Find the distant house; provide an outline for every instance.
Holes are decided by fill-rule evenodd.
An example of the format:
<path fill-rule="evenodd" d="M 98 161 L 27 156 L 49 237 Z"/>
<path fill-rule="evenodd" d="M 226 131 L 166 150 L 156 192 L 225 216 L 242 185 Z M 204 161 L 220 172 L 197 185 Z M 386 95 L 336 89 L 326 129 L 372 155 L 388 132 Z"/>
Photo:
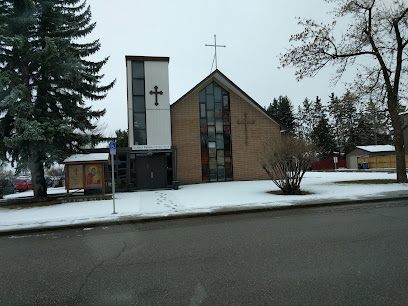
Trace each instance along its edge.
<path fill-rule="evenodd" d="M 358 146 L 352 151 L 348 154 L 347 155 L 346 160 L 347 158 L 347 167 L 350 169 L 358 169 L 358 158 L 364 157 L 368 157 L 391 156 L 395 156 L 395 147 L 392 145 L 370 145 L 368 146 Z"/>

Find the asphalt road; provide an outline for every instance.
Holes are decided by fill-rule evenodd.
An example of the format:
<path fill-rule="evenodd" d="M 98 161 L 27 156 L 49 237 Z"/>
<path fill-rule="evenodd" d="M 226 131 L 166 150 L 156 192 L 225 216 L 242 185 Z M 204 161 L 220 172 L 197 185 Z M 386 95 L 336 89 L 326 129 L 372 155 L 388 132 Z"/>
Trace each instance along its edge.
<path fill-rule="evenodd" d="M 391 203 L 292 210 L 178 220 L 150 223 L 50 232 L 17 236 L 0 237 L 0 305 L 245 305 L 334 305 L 408 305 L 408 203 L 401 201 Z"/>

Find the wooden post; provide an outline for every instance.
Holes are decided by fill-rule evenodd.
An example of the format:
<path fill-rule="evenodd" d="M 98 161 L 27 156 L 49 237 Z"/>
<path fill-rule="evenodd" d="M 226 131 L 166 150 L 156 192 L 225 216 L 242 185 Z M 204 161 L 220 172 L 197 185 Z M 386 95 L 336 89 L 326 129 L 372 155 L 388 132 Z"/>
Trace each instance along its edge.
<path fill-rule="evenodd" d="M 69 167 L 68 165 L 64 165 L 65 175 L 65 185 L 67 193 L 67 198 L 69 198 Z"/>
<path fill-rule="evenodd" d="M 102 167 L 102 195 L 105 196 L 105 176 L 104 178 L 105 170 L 104 165 L 105 164 L 101 163 Z"/>

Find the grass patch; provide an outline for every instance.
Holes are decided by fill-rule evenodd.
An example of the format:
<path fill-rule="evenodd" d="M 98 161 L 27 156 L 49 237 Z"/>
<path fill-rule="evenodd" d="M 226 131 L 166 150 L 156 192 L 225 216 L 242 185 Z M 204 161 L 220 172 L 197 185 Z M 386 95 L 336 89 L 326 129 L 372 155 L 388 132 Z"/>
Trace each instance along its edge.
<path fill-rule="evenodd" d="M 393 179 L 373 179 L 369 180 L 358 180 L 348 181 L 344 181 L 334 182 L 337 184 L 390 184 L 397 183 L 397 180 Z"/>
<path fill-rule="evenodd" d="M 269 194 L 278 195 L 285 195 L 287 194 L 282 194 L 284 193 L 280 190 L 276 190 L 272 191 L 270 191 L 266 192 Z M 307 191 L 302 190 L 300 195 L 310 195 L 315 193 Z"/>

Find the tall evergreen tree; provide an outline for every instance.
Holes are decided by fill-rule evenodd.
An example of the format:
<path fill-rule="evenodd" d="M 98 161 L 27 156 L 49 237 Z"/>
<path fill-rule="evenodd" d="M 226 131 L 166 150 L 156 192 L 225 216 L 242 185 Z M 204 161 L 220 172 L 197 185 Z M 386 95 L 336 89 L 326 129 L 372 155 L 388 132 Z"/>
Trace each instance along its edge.
<path fill-rule="evenodd" d="M 358 142 L 358 122 L 357 101 L 356 97 L 348 91 L 340 98 L 335 97 L 333 93 L 330 97 L 329 107 L 329 112 L 333 119 L 334 123 L 333 122 L 338 147 L 339 151 L 346 154 L 352 150 L 353 150 L 356 145 L 360 145 Z"/>
<path fill-rule="evenodd" d="M 299 106 L 298 111 L 296 118 L 297 123 L 296 126 L 296 135 L 300 138 L 310 143 L 313 142 L 312 137 L 312 133 L 314 129 L 317 124 L 317 120 L 316 109 L 313 102 L 306 97 L 301 106 Z"/>
<path fill-rule="evenodd" d="M 277 118 L 278 114 L 278 100 L 275 98 L 274 98 L 272 103 L 270 103 L 266 110 L 269 114 L 276 118 Z"/>
<path fill-rule="evenodd" d="M 314 124 L 312 125 L 316 126 L 321 120 L 324 116 L 325 109 L 324 108 L 321 102 L 321 97 L 320 99 L 317 95 L 316 98 L 316 100 L 313 105 L 313 114 Z"/>
<path fill-rule="evenodd" d="M 288 132 L 293 133 L 295 130 L 295 117 L 293 111 L 293 106 L 291 102 L 287 96 L 279 96 L 278 99 L 274 98 L 272 103 L 268 106 L 267 111 L 269 113 L 285 125 L 288 130 Z"/>
<path fill-rule="evenodd" d="M 115 131 L 116 137 L 116 146 L 119 147 L 128 147 L 128 131 L 127 129 L 122 131 L 121 129 Z"/>
<path fill-rule="evenodd" d="M 328 104 L 329 118 L 331 119 L 333 127 L 333 133 L 335 140 L 337 149 L 338 149 L 340 153 L 343 153 L 344 149 L 343 136 L 342 134 L 344 130 L 342 127 L 343 121 L 342 113 L 339 110 L 339 100 L 337 96 L 336 97 L 334 93 L 331 93 L 330 97 L 329 106 Z"/>
<path fill-rule="evenodd" d="M 363 114 L 367 121 L 368 126 L 369 124 L 371 138 L 370 140 L 371 144 L 377 145 L 392 144 L 392 133 L 391 135 L 392 128 L 389 117 L 386 112 L 384 108 L 384 104 L 379 102 L 374 102 L 371 97 L 369 101 L 363 110 L 364 114 Z"/>
<path fill-rule="evenodd" d="M 375 138 L 375 133 L 371 125 L 371 123 L 365 113 L 361 112 L 358 115 L 356 133 L 354 133 L 354 142 L 358 145 L 370 145 L 377 144 L 373 142 Z"/>
<path fill-rule="evenodd" d="M 311 136 L 314 144 L 315 144 L 317 148 L 319 153 L 324 154 L 324 155 L 332 153 L 335 149 L 336 147 L 333 134 L 332 132 L 332 128 L 329 123 L 327 118 L 324 114 L 320 119 L 313 131 Z"/>
<path fill-rule="evenodd" d="M 327 154 L 332 153 L 335 149 L 335 143 L 332 128 L 330 124 L 326 114 L 326 110 L 323 106 L 319 97 L 316 97 L 316 101 L 314 102 L 313 109 L 313 116 L 314 120 L 313 125 L 313 129 L 311 133 L 311 138 L 314 144 L 317 146 L 319 153 L 323 154 Z"/>
<path fill-rule="evenodd" d="M 1 23 L 0 28 L 1 41 L 0 46 L 0 111 L 1 117 L 0 134 L 3 138 L 1 149 L 2 158 L 17 163 L 17 167 L 28 166 L 32 173 L 34 197 L 46 197 L 46 187 L 44 176 L 44 167 L 61 160 L 67 156 L 80 151 L 86 144 L 95 143 L 102 137 L 99 133 L 91 133 L 96 127 L 93 121 L 104 115 L 105 110 L 93 110 L 85 104 L 87 100 L 95 101 L 103 99 L 115 82 L 103 86 L 99 85 L 102 78 L 100 71 L 107 60 L 93 62 L 87 58 L 101 48 L 98 40 L 88 43 L 77 42 L 90 34 L 96 24 L 91 22 L 91 11 L 85 0 L 0 0 Z"/>

